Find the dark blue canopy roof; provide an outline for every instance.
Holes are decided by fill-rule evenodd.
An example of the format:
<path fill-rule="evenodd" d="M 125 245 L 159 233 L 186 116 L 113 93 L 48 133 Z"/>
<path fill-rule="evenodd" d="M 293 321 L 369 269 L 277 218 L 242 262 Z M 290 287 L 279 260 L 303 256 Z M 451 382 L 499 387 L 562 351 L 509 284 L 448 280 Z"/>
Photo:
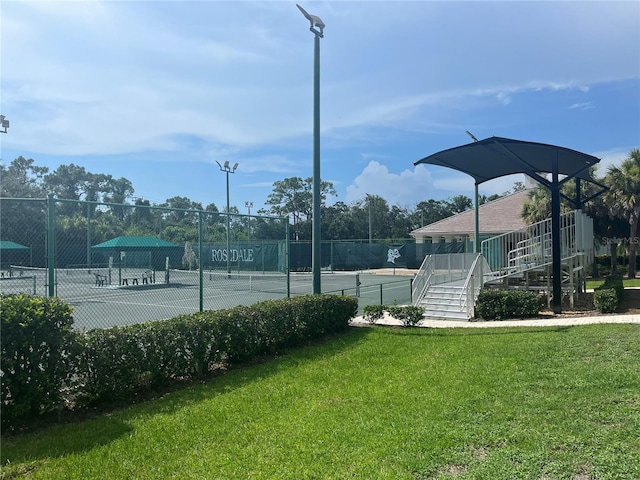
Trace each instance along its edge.
<path fill-rule="evenodd" d="M 525 173 L 535 177 L 539 173 L 552 173 L 554 160 L 557 159 L 557 168 L 558 174 L 571 178 L 576 177 L 592 182 L 594 181 L 589 172 L 589 168 L 601 161 L 596 157 L 563 147 L 540 143 L 516 140 L 494 136 L 483 140 L 445 150 L 428 156 L 415 162 L 414 165 L 427 164 L 448 167 L 466 173 L 474 178 L 477 184 L 507 175 Z"/>

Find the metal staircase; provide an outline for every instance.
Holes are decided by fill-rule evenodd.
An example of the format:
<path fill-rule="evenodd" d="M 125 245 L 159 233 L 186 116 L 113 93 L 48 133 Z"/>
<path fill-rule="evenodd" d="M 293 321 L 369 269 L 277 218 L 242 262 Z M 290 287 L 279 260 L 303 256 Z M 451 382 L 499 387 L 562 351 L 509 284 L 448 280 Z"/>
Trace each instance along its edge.
<path fill-rule="evenodd" d="M 491 269 L 491 273 L 485 276 L 485 284 L 490 287 L 511 288 L 520 288 L 539 291 L 545 293 L 549 304 L 552 298 L 552 254 L 551 219 L 547 219 L 516 231 L 493 237 L 482 242 L 481 249 Z M 594 260 L 593 227 L 593 220 L 578 209 L 561 215 L 560 227 L 561 282 L 563 295 L 568 295 L 572 305 L 576 295 L 584 290 L 586 268 Z"/>
<path fill-rule="evenodd" d="M 414 305 L 419 305 L 425 307 L 425 317 L 435 319 L 449 319 L 468 320 L 474 316 L 475 302 L 484 282 L 484 272 L 488 270 L 488 266 L 482 254 L 468 253 L 459 254 L 429 255 L 425 259 L 413 283 L 412 297 Z"/>
<path fill-rule="evenodd" d="M 550 304 L 552 296 L 552 263 L 551 218 L 523 228 L 487 239 L 481 243 L 482 254 L 463 254 L 431 255 L 426 257 L 413 283 L 412 303 L 426 307 L 425 317 L 436 319 L 471 319 L 474 315 L 475 302 L 480 291 L 485 286 L 495 288 L 521 288 L 545 293 Z M 577 293 L 583 291 L 586 267 L 594 261 L 593 220 L 578 209 L 561 215 L 560 227 L 561 269 L 563 295 L 569 295 L 572 304 Z"/>

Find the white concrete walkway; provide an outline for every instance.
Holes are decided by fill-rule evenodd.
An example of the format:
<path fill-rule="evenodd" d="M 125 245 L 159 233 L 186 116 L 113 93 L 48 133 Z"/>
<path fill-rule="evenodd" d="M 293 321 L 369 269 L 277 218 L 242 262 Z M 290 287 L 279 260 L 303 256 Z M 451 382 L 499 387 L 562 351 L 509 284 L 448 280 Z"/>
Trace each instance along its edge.
<path fill-rule="evenodd" d="M 570 316 L 560 315 L 558 316 L 550 315 L 546 318 L 522 319 L 516 319 L 497 321 L 483 321 L 443 320 L 424 320 L 417 326 L 429 328 L 480 328 L 503 327 L 530 327 L 563 326 L 582 325 L 602 323 L 611 323 L 640 324 L 640 314 L 622 314 L 586 316 Z M 385 314 L 383 318 L 377 321 L 375 325 L 402 326 L 401 322 Z M 352 325 L 363 326 L 370 325 L 361 315 L 352 320 Z"/>

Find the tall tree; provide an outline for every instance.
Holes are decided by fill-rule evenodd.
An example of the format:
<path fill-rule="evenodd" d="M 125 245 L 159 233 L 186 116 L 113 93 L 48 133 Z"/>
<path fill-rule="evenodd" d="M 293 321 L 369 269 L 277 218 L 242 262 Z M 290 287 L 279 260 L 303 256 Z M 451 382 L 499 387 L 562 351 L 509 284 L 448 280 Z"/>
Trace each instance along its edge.
<path fill-rule="evenodd" d="M 309 223 L 313 208 L 313 178 L 303 179 L 299 177 L 291 177 L 283 180 L 274 182 L 273 187 L 273 191 L 269 195 L 265 204 L 270 206 L 269 213 L 281 216 L 287 216 L 291 217 L 293 224 L 293 237 L 296 241 L 307 237 L 303 223 Z M 325 204 L 327 194 L 335 195 L 336 192 L 331 182 L 321 181 L 320 188 L 321 206 Z"/>
<path fill-rule="evenodd" d="M 110 176 L 105 174 L 94 174 L 87 171 L 84 167 L 73 164 L 61 165 L 54 171 L 48 174 L 44 177 L 44 182 L 45 186 L 49 192 L 54 194 L 56 198 L 66 200 L 73 200 L 100 201 L 106 189 Z M 71 215 L 75 213 L 86 213 L 86 208 L 82 208 L 80 204 L 67 203 L 65 202 L 58 207 L 61 214 L 67 215 Z"/>
<path fill-rule="evenodd" d="M 46 191 L 43 186 L 44 177 L 48 172 L 48 168 L 35 166 L 33 159 L 26 159 L 21 156 L 12 161 L 8 168 L 0 163 L 0 197 L 27 198 L 42 198 L 46 197 Z"/>
<path fill-rule="evenodd" d="M 610 189 L 608 193 L 611 208 L 613 213 L 629 221 L 629 236 L 627 240 L 629 248 L 629 257 L 628 278 L 635 278 L 636 270 L 636 261 L 638 242 L 638 223 L 640 215 L 640 149 L 632 149 L 627 157 L 619 167 L 611 166 L 608 170 L 605 180 Z"/>
<path fill-rule="evenodd" d="M 0 199 L 0 238 L 13 241 L 23 245 L 31 247 L 36 257 L 44 257 L 44 252 L 46 225 L 46 202 L 4 200 Z M 49 170 L 45 167 L 39 167 L 35 165 L 33 159 L 26 159 L 22 155 L 11 162 L 7 168 L 0 163 L 0 198 L 46 198 L 46 191 L 43 186 L 43 179 Z"/>
<path fill-rule="evenodd" d="M 450 216 L 452 213 L 447 202 L 443 200 L 437 201 L 433 199 L 429 199 L 418 203 L 416 207 L 416 217 L 414 224 L 421 226 L 429 225 Z"/>
<path fill-rule="evenodd" d="M 132 183 L 127 179 L 123 177 L 115 179 L 110 176 L 108 176 L 105 187 L 104 201 L 108 203 L 121 204 L 126 204 L 128 199 L 133 195 L 134 191 Z M 131 210 L 121 206 L 112 206 L 110 208 L 114 215 L 121 221 L 124 219 L 126 213 L 131 211 Z"/>
<path fill-rule="evenodd" d="M 336 202 L 334 205 L 322 208 L 322 237 L 326 240 L 352 239 L 354 234 L 352 214 L 350 207 L 343 202 Z"/>
<path fill-rule="evenodd" d="M 458 195 L 448 199 L 447 203 L 450 210 L 453 214 L 457 213 L 461 213 L 472 208 L 473 204 L 471 198 L 464 195 Z"/>

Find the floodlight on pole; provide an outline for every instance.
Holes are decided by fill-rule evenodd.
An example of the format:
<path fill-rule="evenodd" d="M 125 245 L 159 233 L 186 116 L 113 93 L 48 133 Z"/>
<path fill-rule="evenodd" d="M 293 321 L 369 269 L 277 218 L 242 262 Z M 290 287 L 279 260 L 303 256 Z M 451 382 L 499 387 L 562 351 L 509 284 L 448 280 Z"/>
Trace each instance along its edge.
<path fill-rule="evenodd" d="M 216 160 L 220 170 L 226 173 L 226 198 L 227 202 L 226 231 L 226 246 L 227 268 L 227 272 L 230 279 L 231 269 L 230 262 L 231 258 L 230 245 L 230 209 L 229 186 L 229 173 L 234 174 L 239 165 L 237 162 L 231 169 L 229 161 L 225 161 L 223 166 Z"/>
<path fill-rule="evenodd" d="M 0 115 L 0 128 L 2 128 L 2 130 L 0 130 L 0 133 L 7 133 L 8 127 L 9 129 L 10 124 L 9 119 L 8 121 L 4 115 Z"/>
<path fill-rule="evenodd" d="M 314 35 L 314 83 L 313 96 L 314 100 L 313 109 L 313 182 L 312 232 L 312 277 L 313 279 L 312 294 L 321 294 L 321 237 L 320 186 L 321 182 L 320 175 L 320 44 L 319 40 L 323 37 L 323 31 L 325 27 L 325 23 L 317 16 L 310 14 L 299 5 L 295 5 L 310 22 L 310 30 Z"/>

